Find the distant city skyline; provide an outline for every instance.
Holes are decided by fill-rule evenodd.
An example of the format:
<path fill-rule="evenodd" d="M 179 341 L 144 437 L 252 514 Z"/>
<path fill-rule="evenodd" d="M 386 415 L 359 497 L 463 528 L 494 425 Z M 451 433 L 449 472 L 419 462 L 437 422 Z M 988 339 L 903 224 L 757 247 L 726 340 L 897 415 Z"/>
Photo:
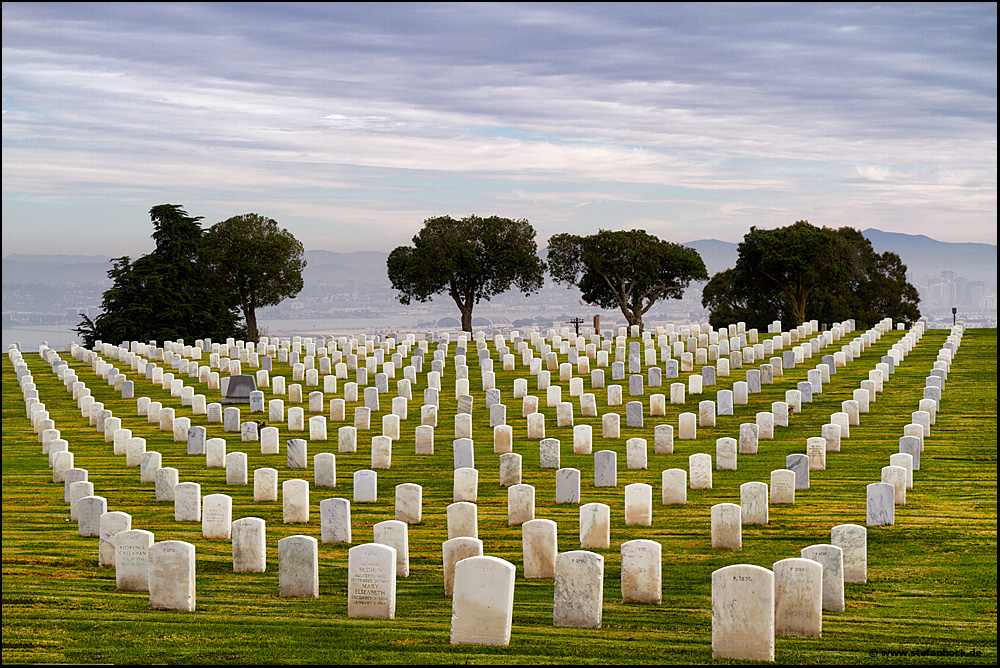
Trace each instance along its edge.
<path fill-rule="evenodd" d="M 780 228 L 803 218 L 816 225 L 919 234 L 941 241 L 997 244 L 996 3 L 840 4 L 630 4 L 270 3 L 60 4 L 14 2 L 3 5 L 3 252 L 28 254 L 141 255 L 151 250 L 149 208 L 177 203 L 208 225 L 251 210 L 275 219 L 311 249 L 387 251 L 406 243 L 432 215 L 497 215 L 530 220 L 543 248 L 554 233 L 640 228 L 676 243 L 712 238 L 737 243 L 751 227 Z"/>

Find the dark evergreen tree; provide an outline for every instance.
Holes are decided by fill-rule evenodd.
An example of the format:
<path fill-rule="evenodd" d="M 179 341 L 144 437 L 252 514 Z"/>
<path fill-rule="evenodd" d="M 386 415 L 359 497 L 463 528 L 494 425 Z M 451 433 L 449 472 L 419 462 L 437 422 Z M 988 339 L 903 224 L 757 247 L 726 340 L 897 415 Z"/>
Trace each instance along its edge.
<path fill-rule="evenodd" d="M 191 217 L 178 205 L 163 204 L 152 208 L 149 213 L 155 230 L 152 235 L 156 245 L 154 251 L 132 262 L 128 256 L 115 258 L 108 274 L 113 284 L 103 295 L 101 314 L 92 319 L 82 314 L 83 320 L 76 330 L 88 348 L 98 340 L 117 344 L 126 341 L 157 341 L 204 338 L 223 339 L 232 336 L 241 338 L 246 334 L 237 309 L 238 300 L 229 288 L 212 280 L 205 265 L 199 261 L 203 232 L 199 217 Z"/>

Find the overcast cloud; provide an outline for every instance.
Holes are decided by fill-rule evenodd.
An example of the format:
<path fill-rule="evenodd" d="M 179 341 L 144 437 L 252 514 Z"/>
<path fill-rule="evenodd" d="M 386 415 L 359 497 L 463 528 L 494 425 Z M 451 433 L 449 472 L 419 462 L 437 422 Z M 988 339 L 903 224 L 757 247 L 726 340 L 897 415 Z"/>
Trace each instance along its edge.
<path fill-rule="evenodd" d="M 438 4 L 87 4 L 3 3 L 3 251 L 9 253 L 84 253 L 137 256 L 151 249 L 148 209 L 160 203 L 180 204 L 209 224 L 250 210 L 275 218 L 312 249 L 384 251 L 408 242 L 428 216 L 500 215 L 531 220 L 542 244 L 554 233 L 641 228 L 677 243 L 710 237 L 738 242 L 751 226 L 779 227 L 804 218 L 817 225 L 871 227 L 953 241 L 997 242 L 997 4 Z"/>

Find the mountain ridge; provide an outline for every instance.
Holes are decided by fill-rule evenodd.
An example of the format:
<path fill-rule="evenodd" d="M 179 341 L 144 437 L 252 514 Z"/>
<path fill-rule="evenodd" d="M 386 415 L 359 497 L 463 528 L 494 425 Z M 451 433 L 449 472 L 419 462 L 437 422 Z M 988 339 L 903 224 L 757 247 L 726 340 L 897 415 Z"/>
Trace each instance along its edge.
<path fill-rule="evenodd" d="M 913 278 L 935 277 L 950 271 L 971 281 L 981 281 L 995 290 L 997 279 L 997 245 L 971 242 L 944 242 L 926 236 L 884 231 L 870 227 L 862 232 L 877 252 L 893 251 L 899 255 Z M 50 286 L 102 284 L 106 279 L 113 258 L 93 255 L 35 255 L 16 253 L 3 257 L 2 280 L 4 285 L 36 284 Z M 305 251 L 307 264 L 304 275 L 307 285 L 343 285 L 353 283 L 370 283 L 383 286 L 389 285 L 384 265 L 389 252 L 377 251 L 340 252 L 323 249 Z M 738 253 L 738 244 L 714 239 L 699 239 L 680 244 L 695 249 L 701 254 L 710 275 L 734 266 Z M 544 257 L 546 248 L 539 252 Z"/>

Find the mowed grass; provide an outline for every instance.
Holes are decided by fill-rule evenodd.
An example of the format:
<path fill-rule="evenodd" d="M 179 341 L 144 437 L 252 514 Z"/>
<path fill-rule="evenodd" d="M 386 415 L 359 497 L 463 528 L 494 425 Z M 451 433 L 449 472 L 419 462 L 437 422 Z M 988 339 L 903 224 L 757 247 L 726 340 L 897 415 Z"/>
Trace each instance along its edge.
<path fill-rule="evenodd" d="M 226 485 L 224 469 L 206 469 L 204 457 L 185 455 L 185 446 L 136 415 L 135 400 L 123 400 L 86 365 L 61 352 L 95 396 L 185 480 L 202 483 L 202 494 L 225 493 L 233 497 L 233 519 L 254 515 L 267 521 L 268 562 L 265 574 L 233 574 L 230 542 L 202 539 L 200 523 L 173 521 L 173 503 L 156 503 L 154 491 L 83 418 L 72 397 L 37 354 L 24 353 L 41 398 L 99 495 L 108 498 L 108 509 L 130 513 L 133 527 L 153 531 L 157 540 L 189 540 L 197 549 L 197 610 L 193 613 L 149 611 L 147 594 L 116 591 L 114 570 L 97 566 L 97 538 L 80 537 L 29 423 L 11 363 L 3 359 L 3 663 L 711 663 L 711 573 L 720 567 L 743 563 L 767 567 L 813 544 L 830 542 L 830 528 L 843 523 L 865 524 L 865 485 L 878 480 L 922 395 L 923 385 L 948 332 L 931 329 L 908 356 L 838 452 L 829 454 L 825 471 L 813 472 L 811 489 L 797 492 L 794 506 L 771 506 L 769 525 L 744 527 L 742 552 L 712 551 L 709 512 L 713 503 L 738 502 L 740 483 L 763 481 L 820 430 L 903 332 L 892 331 L 843 370 L 755 455 L 739 456 L 739 471 L 714 471 L 712 490 L 689 490 L 685 506 L 660 506 L 661 471 L 687 467 L 691 453 L 715 453 L 716 438 L 738 435 L 739 425 L 779 400 L 821 360 L 815 357 L 781 377 L 712 428 L 699 429 L 697 440 L 675 441 L 674 454 L 653 454 L 653 426 L 666 421 L 677 427 L 678 415 L 746 376 L 741 369 L 659 418 L 649 417 L 649 394 L 670 389 L 646 387 L 644 428 L 625 427 L 624 406 L 607 407 L 606 390 L 594 389 L 600 412 L 622 414 L 621 439 L 602 439 L 600 418 L 584 418 L 564 382 L 563 397 L 574 402 L 576 424 L 592 424 L 595 448 L 618 452 L 618 488 L 594 488 L 593 456 L 572 453 L 572 427 L 556 428 L 555 413 L 524 366 L 505 373 L 491 343 L 497 380 L 514 433 L 514 450 L 523 455 L 523 481 L 536 487 L 536 516 L 557 521 L 560 552 L 579 548 L 579 507 L 554 504 L 555 470 L 539 469 L 538 441 L 528 439 L 520 401 L 511 399 L 514 378 L 526 378 L 546 417 L 546 435 L 562 442 L 561 466 L 581 469 L 582 503 L 603 502 L 612 508 L 612 549 L 595 551 L 605 556 L 603 625 L 599 630 L 553 627 L 553 581 L 523 579 L 521 528 L 507 526 L 507 492 L 498 484 L 498 463 L 474 353 L 469 355 L 476 465 L 479 471 L 478 530 L 486 554 L 506 559 L 518 568 L 511 639 L 509 647 L 452 646 L 449 641 L 451 602 L 444 594 L 440 544 L 446 539 L 446 507 L 452 500 L 452 447 L 455 406 L 454 342 L 444 374 L 434 456 L 414 455 L 414 436 L 427 373 L 421 373 L 388 470 L 378 471 L 379 503 L 352 505 L 353 545 L 372 541 L 372 525 L 394 517 L 394 486 L 409 482 L 423 485 L 423 521 L 409 527 L 410 577 L 398 579 L 394 621 L 347 618 L 347 544 L 320 544 L 320 598 L 309 600 L 278 597 L 277 540 L 296 533 L 320 537 L 319 504 L 326 497 L 352 498 L 352 473 L 370 467 L 370 443 L 392 403 L 385 394 L 367 432 L 359 432 L 357 454 L 337 453 L 337 423 L 328 424 L 330 441 L 309 443 L 310 469 L 288 469 L 284 454 L 268 456 L 218 425 L 208 425 L 210 437 L 227 437 L 229 451 L 247 452 L 250 486 Z M 846 585 L 846 612 L 825 613 L 822 638 L 776 638 L 776 660 L 785 663 L 989 663 L 996 658 L 996 367 L 996 330 L 967 330 L 948 378 L 944 397 L 905 507 L 896 508 L 896 526 L 868 528 L 868 583 Z M 663 604 L 658 606 L 620 603 L 620 544 L 635 538 L 655 539 L 663 548 Z M 253 503 L 252 470 L 264 466 L 279 469 L 279 483 L 295 478 L 310 480 L 310 523 L 283 525 L 281 503 Z M 654 487 L 653 526 L 624 525 L 624 486 L 641 481 Z M 313 488 L 312 456 L 320 452 L 336 452 L 337 488 Z M 625 441 L 634 436 L 648 439 L 649 469 L 626 470 Z M 137 392 L 191 416 L 169 393 L 125 369 Z M 275 364 L 274 375 L 292 376 L 286 365 Z M 219 396 L 185 377 L 212 401 Z"/>

